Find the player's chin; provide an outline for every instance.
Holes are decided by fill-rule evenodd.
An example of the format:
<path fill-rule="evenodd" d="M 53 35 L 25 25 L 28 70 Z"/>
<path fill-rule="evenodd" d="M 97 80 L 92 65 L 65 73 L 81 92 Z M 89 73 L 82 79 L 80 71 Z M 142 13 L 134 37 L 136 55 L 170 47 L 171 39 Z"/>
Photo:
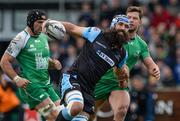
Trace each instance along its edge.
<path fill-rule="evenodd" d="M 131 28 L 127 31 L 129 32 L 133 32 L 136 31 L 136 28 Z"/>
<path fill-rule="evenodd" d="M 41 31 L 37 32 L 34 34 L 37 36 L 41 34 Z"/>

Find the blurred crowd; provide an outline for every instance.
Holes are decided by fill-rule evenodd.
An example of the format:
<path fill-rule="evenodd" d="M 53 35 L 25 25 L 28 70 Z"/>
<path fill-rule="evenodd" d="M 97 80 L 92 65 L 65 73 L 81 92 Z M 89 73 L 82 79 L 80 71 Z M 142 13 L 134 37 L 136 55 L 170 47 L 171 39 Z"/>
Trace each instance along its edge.
<path fill-rule="evenodd" d="M 128 115 L 128 121 L 144 121 L 149 119 L 153 120 L 153 110 L 154 106 L 148 106 L 149 104 L 153 105 L 155 99 L 153 96 L 153 91 L 155 88 L 168 87 L 173 87 L 180 86 L 180 7 L 179 9 L 180 4 L 179 0 L 102 0 L 98 6 L 92 5 L 91 3 L 85 2 L 82 5 L 81 15 L 79 16 L 76 24 L 83 26 L 97 26 L 102 29 L 108 28 L 113 17 L 118 14 L 125 14 L 126 8 L 131 5 L 142 6 L 144 13 L 142 19 L 142 24 L 139 29 L 138 33 L 144 40 L 148 44 L 150 52 L 152 57 L 158 65 L 160 69 L 161 73 L 161 78 L 157 84 L 153 77 L 149 76 L 141 62 L 138 63 L 131 72 L 131 84 L 130 88 L 131 96 L 131 100 L 130 109 Z M 72 64 L 81 50 L 83 46 L 85 41 L 81 38 L 72 37 L 67 34 L 63 40 L 59 41 L 50 41 L 49 45 L 50 47 L 51 57 L 59 60 L 62 64 L 63 68 L 61 72 L 52 70 L 50 74 L 54 84 L 57 86 L 62 72 L 66 71 Z"/>

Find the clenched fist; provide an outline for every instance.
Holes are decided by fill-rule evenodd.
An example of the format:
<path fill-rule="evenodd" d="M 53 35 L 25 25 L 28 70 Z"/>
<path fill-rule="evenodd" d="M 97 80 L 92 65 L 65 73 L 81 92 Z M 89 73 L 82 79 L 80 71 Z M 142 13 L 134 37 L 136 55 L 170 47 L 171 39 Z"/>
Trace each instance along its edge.
<path fill-rule="evenodd" d="M 49 58 L 49 69 L 53 69 L 60 70 L 62 67 L 61 63 L 56 59 L 53 59 Z"/>
<path fill-rule="evenodd" d="M 24 78 L 20 77 L 17 75 L 16 78 L 15 76 L 13 80 L 16 84 L 16 86 L 21 88 L 25 89 L 30 82 L 30 81 Z"/>

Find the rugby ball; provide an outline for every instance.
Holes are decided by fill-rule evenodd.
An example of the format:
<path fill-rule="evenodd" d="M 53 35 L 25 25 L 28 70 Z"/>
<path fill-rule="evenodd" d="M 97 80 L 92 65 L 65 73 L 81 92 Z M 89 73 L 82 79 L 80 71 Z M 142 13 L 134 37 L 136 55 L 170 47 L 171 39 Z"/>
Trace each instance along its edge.
<path fill-rule="evenodd" d="M 64 26 L 60 21 L 52 20 L 47 20 L 44 26 L 44 31 L 46 32 L 44 32 L 48 37 L 50 40 L 62 40 L 64 38 L 66 31 Z"/>

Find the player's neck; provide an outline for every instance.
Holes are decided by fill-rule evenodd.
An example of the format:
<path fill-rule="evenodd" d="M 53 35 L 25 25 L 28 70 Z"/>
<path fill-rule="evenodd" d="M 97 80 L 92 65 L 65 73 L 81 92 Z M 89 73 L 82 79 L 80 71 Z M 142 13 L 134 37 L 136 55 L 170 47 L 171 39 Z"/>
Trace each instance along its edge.
<path fill-rule="evenodd" d="M 136 31 L 131 32 L 129 34 L 129 38 L 135 38 L 136 34 L 137 34 Z"/>
<path fill-rule="evenodd" d="M 34 34 L 30 28 L 28 27 L 26 27 L 25 30 L 32 36 L 34 36 Z"/>

